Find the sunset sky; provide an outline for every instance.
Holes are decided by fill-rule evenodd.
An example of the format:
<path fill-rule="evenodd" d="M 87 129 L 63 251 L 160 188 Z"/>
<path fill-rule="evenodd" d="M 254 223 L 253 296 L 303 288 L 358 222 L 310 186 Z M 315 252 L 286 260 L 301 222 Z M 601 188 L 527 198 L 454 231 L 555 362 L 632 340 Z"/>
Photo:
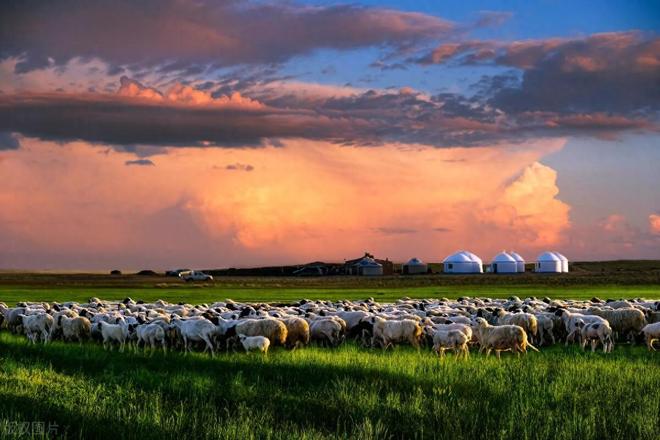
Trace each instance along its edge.
<path fill-rule="evenodd" d="M 6 0 L 0 8 L 0 268 L 105 270 L 110 268 L 233 267 L 353 259 L 366 251 L 401 262 L 413 256 L 434 262 L 459 249 L 469 249 L 487 261 L 502 249 L 515 250 L 531 261 L 544 249 L 558 250 L 572 260 L 660 258 L 660 10 L 656 1 L 546 1 L 448 2 L 432 0 L 335 2 L 323 1 L 64 0 L 60 1 Z"/>

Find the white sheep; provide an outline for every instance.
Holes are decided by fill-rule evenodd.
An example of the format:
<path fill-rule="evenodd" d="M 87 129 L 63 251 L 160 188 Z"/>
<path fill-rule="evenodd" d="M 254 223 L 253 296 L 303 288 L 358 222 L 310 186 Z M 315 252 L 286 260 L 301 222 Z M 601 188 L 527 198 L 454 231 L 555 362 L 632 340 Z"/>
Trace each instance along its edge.
<path fill-rule="evenodd" d="M 397 343 L 404 342 L 408 342 L 414 347 L 419 348 L 422 334 L 422 328 L 417 321 L 408 319 L 400 320 L 387 320 L 380 317 L 372 317 L 373 328 L 372 346 L 380 344 L 384 350 Z"/>
<path fill-rule="evenodd" d="M 468 343 L 470 339 L 465 333 L 459 330 L 437 330 L 433 336 L 433 351 L 437 353 L 440 357 L 444 357 L 446 349 L 452 349 L 457 356 L 458 359 L 461 355 L 465 358 L 469 357 Z"/>
<path fill-rule="evenodd" d="M 582 320 L 578 324 L 581 328 L 582 349 L 584 350 L 588 342 L 591 342 L 592 353 L 594 352 L 596 347 L 599 342 L 602 344 L 604 353 L 608 353 L 612 351 L 614 345 L 612 338 L 613 331 L 609 324 L 595 323 L 589 323 L 585 324 Z"/>
<path fill-rule="evenodd" d="M 50 329 L 53 324 L 53 317 L 46 313 L 39 313 L 41 314 L 27 315 L 23 314 L 19 315 L 22 320 L 23 331 L 33 344 L 42 339 L 45 345 L 48 341 Z"/>
<path fill-rule="evenodd" d="M 254 351 L 258 351 L 266 355 L 268 351 L 270 345 L 270 341 L 267 337 L 261 336 L 247 336 L 240 334 L 238 336 L 241 343 L 246 352 Z"/>
<path fill-rule="evenodd" d="M 144 350 L 146 351 L 148 345 L 150 347 L 152 354 L 156 347 L 157 343 L 161 345 L 164 352 L 167 352 L 167 345 L 163 326 L 155 322 L 149 324 L 139 325 L 135 328 L 137 339 L 137 345 L 139 346 L 140 342 L 144 344 Z"/>
<path fill-rule="evenodd" d="M 216 326 L 211 322 L 205 319 L 195 319 L 183 320 L 176 318 L 172 323 L 180 330 L 181 338 L 183 339 L 184 347 L 186 354 L 192 350 L 188 342 L 195 341 L 203 341 L 205 344 L 204 353 L 210 349 L 212 358 L 215 354 L 214 347 L 212 341 L 217 332 Z"/>
<path fill-rule="evenodd" d="M 500 352 L 510 350 L 515 353 L 521 353 L 526 354 L 527 346 L 537 352 L 539 351 L 527 341 L 527 334 L 521 326 L 513 325 L 491 326 L 484 318 L 476 318 L 477 330 L 481 347 L 479 352 L 486 351 L 487 357 L 493 349 L 500 360 Z"/>
<path fill-rule="evenodd" d="M 57 323 L 62 332 L 63 340 L 68 341 L 76 340 L 80 343 L 91 336 L 92 324 L 87 318 L 78 316 L 71 318 L 65 315 L 60 315 L 58 318 Z M 49 335 L 49 339 L 53 336 L 52 331 Z"/>
<path fill-rule="evenodd" d="M 109 345 L 112 350 L 111 343 L 116 342 L 120 344 L 119 352 L 123 352 L 129 333 L 128 324 L 122 321 L 118 324 L 109 324 L 104 321 L 102 321 L 97 324 L 103 339 L 103 345 L 106 350 Z"/>
<path fill-rule="evenodd" d="M 648 324 L 641 330 L 645 336 L 646 344 L 649 351 L 656 351 L 653 346 L 653 342 L 660 339 L 660 323 L 651 323 L 653 324 Z"/>

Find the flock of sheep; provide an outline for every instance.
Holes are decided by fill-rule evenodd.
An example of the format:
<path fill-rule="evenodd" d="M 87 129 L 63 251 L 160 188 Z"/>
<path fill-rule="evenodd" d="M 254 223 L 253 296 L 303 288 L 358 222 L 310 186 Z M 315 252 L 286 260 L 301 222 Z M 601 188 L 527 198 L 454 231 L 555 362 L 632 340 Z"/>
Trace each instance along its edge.
<path fill-rule="evenodd" d="M 501 351 L 526 354 L 526 350 L 558 343 L 579 343 L 584 350 L 589 343 L 593 352 L 599 344 L 605 353 L 611 352 L 615 342 L 639 342 L 644 339 L 649 350 L 655 351 L 654 341 L 660 340 L 660 301 L 631 300 L 605 301 L 593 297 L 590 301 L 538 299 L 533 297 L 522 300 L 513 295 L 507 299 L 472 298 L 415 300 L 404 298 L 393 303 L 379 303 L 370 298 L 364 301 L 316 301 L 304 300 L 291 304 L 250 304 L 227 301 L 199 305 L 171 304 L 161 300 L 149 304 L 127 298 L 120 302 L 103 301 L 93 297 L 86 303 L 19 303 L 14 308 L 0 302 L 0 328 L 5 328 L 15 334 L 24 334 L 33 343 L 57 340 L 82 342 L 88 340 L 99 341 L 106 349 L 118 344 L 122 352 L 125 346 L 154 350 L 161 349 L 203 350 L 214 355 L 217 350 L 232 350 L 242 346 L 243 350 L 267 353 L 271 344 L 294 349 L 313 343 L 335 347 L 351 339 L 364 346 L 386 348 L 399 344 L 430 347 L 441 357 L 450 349 L 459 357 L 468 357 L 470 346 L 476 346 L 488 356 L 494 350 L 499 359 Z"/>

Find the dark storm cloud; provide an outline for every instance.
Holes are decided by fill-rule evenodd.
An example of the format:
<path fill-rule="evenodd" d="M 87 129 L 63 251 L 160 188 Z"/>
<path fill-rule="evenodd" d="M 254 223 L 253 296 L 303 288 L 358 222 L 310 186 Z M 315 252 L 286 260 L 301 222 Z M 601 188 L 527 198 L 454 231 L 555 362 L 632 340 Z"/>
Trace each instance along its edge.
<path fill-rule="evenodd" d="M 49 65 L 49 57 L 57 64 L 62 64 L 75 57 L 99 57 L 114 66 L 159 66 L 166 70 L 190 69 L 200 73 L 205 65 L 226 66 L 244 64 L 282 62 L 294 56 L 308 53 L 320 48 L 344 50 L 372 46 L 396 48 L 446 36 L 455 29 L 452 23 L 429 15 L 353 5 L 321 6 L 307 6 L 289 2 L 240 2 L 233 0 L 206 1 L 158 0 L 85 0 L 42 1 L 38 0 L 8 0 L 0 3 L 0 58 L 11 56 L 25 56 L 24 60 L 15 67 L 20 73 Z"/>
<path fill-rule="evenodd" d="M 601 113 L 581 113 L 568 115 L 554 112 L 523 112 L 507 115 L 476 100 L 446 93 L 428 97 L 407 88 L 394 92 L 367 91 L 344 97 L 325 97 L 291 93 L 279 98 L 272 96 L 261 103 L 245 97 L 211 99 L 208 93 L 176 85 L 166 94 L 125 78 L 120 90 L 135 96 L 100 94 L 34 94 L 0 95 L 0 132 L 21 133 L 26 136 L 58 141 L 82 140 L 94 143 L 114 145 L 121 150 L 128 145 L 257 147 L 276 143 L 288 138 L 319 140 L 351 145 L 373 146 L 389 142 L 416 143 L 441 147 L 481 145 L 502 141 L 521 142 L 528 138 L 542 136 L 589 135 L 611 138 L 624 131 L 658 130 L 653 122 L 643 118 Z M 203 104 L 187 104 L 176 100 L 185 98 L 200 92 Z"/>
<path fill-rule="evenodd" d="M 480 95 L 489 97 L 488 103 L 508 112 L 547 111 L 566 113 L 578 113 L 611 112 L 630 115 L 657 111 L 660 107 L 660 39 L 654 35 L 637 32 L 617 32 L 619 33 L 596 34 L 585 38 L 533 40 L 508 43 L 493 41 L 469 41 L 441 45 L 416 61 L 425 64 L 460 64 L 465 65 L 488 64 L 520 69 L 522 74 L 518 81 L 512 81 L 510 73 L 482 79 Z"/>

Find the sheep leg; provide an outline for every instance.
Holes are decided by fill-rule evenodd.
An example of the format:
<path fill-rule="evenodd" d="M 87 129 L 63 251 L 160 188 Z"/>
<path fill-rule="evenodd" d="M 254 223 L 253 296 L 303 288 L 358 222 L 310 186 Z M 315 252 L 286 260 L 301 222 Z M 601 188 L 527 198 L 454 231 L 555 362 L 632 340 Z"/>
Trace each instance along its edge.
<path fill-rule="evenodd" d="M 496 350 L 495 352 L 496 352 L 497 359 L 500 360 L 501 358 L 500 350 Z"/>
<path fill-rule="evenodd" d="M 204 351 L 206 351 L 207 348 L 209 348 L 211 352 L 211 357 L 215 357 L 213 356 L 215 355 L 213 345 L 209 339 L 207 335 L 206 334 L 203 338 L 206 344 L 206 346 Z"/>

